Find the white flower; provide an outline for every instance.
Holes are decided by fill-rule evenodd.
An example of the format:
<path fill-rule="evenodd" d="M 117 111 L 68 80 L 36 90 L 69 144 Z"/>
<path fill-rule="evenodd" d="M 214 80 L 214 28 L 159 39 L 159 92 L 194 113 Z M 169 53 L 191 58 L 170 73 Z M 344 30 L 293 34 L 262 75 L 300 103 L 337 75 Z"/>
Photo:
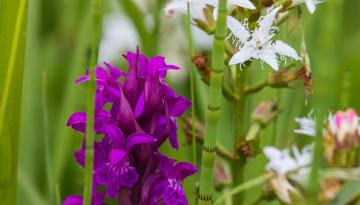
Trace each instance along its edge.
<path fill-rule="evenodd" d="M 316 5 L 323 2 L 322 0 L 293 0 L 291 7 L 296 6 L 302 3 L 306 3 L 306 5 L 310 13 L 314 13 L 316 9 Z"/>
<path fill-rule="evenodd" d="M 197 19 L 205 21 L 206 19 L 204 15 L 204 7 L 205 9 L 207 4 L 214 7 L 214 18 L 216 19 L 218 3 L 218 0 L 171 0 L 173 1 L 171 2 L 166 5 L 164 10 L 166 15 L 171 17 L 172 16 L 178 13 L 185 14 L 187 14 L 187 2 L 189 1 L 190 5 L 190 10 L 191 18 L 193 19 Z M 248 0 L 228 0 L 227 3 L 227 7 L 235 6 L 239 6 L 245 8 L 252 9 L 256 9 L 256 7 Z"/>
<path fill-rule="evenodd" d="M 204 21 L 206 21 L 206 18 L 204 14 L 204 8 L 206 8 L 206 4 L 192 0 L 172 0 L 173 1 L 169 3 L 165 6 L 164 11 L 166 16 L 170 17 L 174 16 L 179 13 L 182 14 L 187 14 L 187 2 L 189 1 L 190 3 L 190 10 L 191 18 L 194 19 L 198 19 Z"/>
<path fill-rule="evenodd" d="M 298 123 L 300 128 L 294 130 L 294 133 L 304 135 L 315 137 L 316 135 L 316 121 L 311 117 L 312 113 L 312 110 L 308 115 L 307 117 L 299 118 L 295 118 L 295 122 Z"/>
<path fill-rule="evenodd" d="M 290 193 L 293 195 L 300 196 L 300 194 L 298 190 L 292 185 L 290 183 L 286 177 L 284 176 L 278 176 L 270 181 L 272 187 L 276 193 L 280 200 L 288 204 L 290 204 L 292 203 L 290 195 Z"/>
<path fill-rule="evenodd" d="M 282 60 L 287 56 L 292 58 L 296 60 L 300 60 L 300 58 L 295 50 L 291 47 L 282 41 L 278 40 L 274 41 L 272 39 L 277 32 L 278 28 L 272 26 L 275 19 L 277 12 L 283 7 L 277 7 L 263 17 L 260 18 L 258 22 L 258 26 L 254 31 L 249 31 L 246 24 L 244 25 L 231 16 L 228 16 L 227 21 L 227 26 L 231 32 L 231 36 L 236 38 L 235 42 L 236 42 L 240 49 L 230 60 L 229 65 L 242 64 L 249 60 L 258 59 L 270 65 L 274 70 L 278 70 L 279 62 L 277 58 L 278 54 Z"/>
<path fill-rule="evenodd" d="M 269 162 L 267 163 L 266 168 L 268 170 L 274 171 L 276 174 L 281 175 L 285 175 L 289 173 L 290 172 L 295 171 L 306 166 L 310 164 L 312 160 L 312 149 L 313 151 L 312 145 L 308 145 L 303 148 L 300 152 L 296 146 L 293 146 L 292 149 L 293 156 L 290 155 L 290 150 L 288 149 L 281 150 L 275 147 L 268 146 L 263 149 L 264 154 L 268 158 Z"/>
<path fill-rule="evenodd" d="M 288 178 L 292 177 L 296 179 L 302 178 L 298 181 L 305 181 L 302 179 L 307 179 L 309 171 L 309 165 L 312 160 L 312 154 L 313 146 L 309 145 L 303 148 L 300 152 L 296 146 L 292 146 L 292 155 L 290 155 L 290 150 L 288 149 L 280 150 L 275 147 L 265 147 L 263 151 L 265 155 L 269 160 L 268 164 L 266 165 L 266 169 L 274 172 L 278 175 L 270 181 L 271 186 L 277 195 L 282 201 L 286 203 L 291 204 L 291 196 L 295 196 L 301 198 L 301 193 L 289 182 Z"/>

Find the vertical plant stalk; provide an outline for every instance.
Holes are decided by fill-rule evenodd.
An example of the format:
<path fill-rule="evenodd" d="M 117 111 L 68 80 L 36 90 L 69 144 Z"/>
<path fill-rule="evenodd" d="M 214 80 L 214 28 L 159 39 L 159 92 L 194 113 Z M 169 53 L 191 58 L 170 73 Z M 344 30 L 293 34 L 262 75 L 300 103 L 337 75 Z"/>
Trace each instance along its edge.
<path fill-rule="evenodd" d="M 1 1 L 0 12 L 2 12 L 0 15 L 1 20 L 0 25 L 0 29 L 4 29 L 5 32 L 13 33 L 13 37 L 10 44 L 1 45 L 4 52 L 0 55 L 7 54 L 7 50 L 10 50 L 9 59 L 6 59 L 6 63 L 0 62 L 0 66 L 5 65 L 2 69 L 6 72 L 4 80 L 3 89 L 1 93 L 0 110 L 0 161 L 2 164 L 0 170 L 1 170 L 0 179 L 0 198 L 2 203 L 7 204 L 16 204 L 17 165 L 17 159 L 20 116 L 22 79 L 24 56 L 24 47 L 25 43 L 24 30 L 26 23 L 26 10 L 27 0 L 20 0 L 18 1 Z M 10 14 L 5 11 L 14 10 L 11 6 L 19 6 L 15 15 Z M 12 20 L 6 19 L 11 17 L 16 16 L 14 31 L 12 31 L 13 27 Z M 10 113 L 6 113 L 10 107 Z M 1 38 L 5 38 L 5 36 L 1 36 Z M 3 34 L 2 30 L 0 34 Z"/>
<path fill-rule="evenodd" d="M 202 156 L 200 178 L 200 187 L 198 199 L 198 204 L 201 205 L 212 204 L 213 198 L 213 172 L 216 153 L 215 147 L 219 131 L 219 115 L 221 106 L 222 88 L 223 72 L 225 67 L 224 62 L 225 41 L 226 31 L 225 27 L 226 23 L 227 7 L 226 9 L 227 0 L 219 0 L 218 3 L 219 6 L 218 11 L 218 19 L 215 34 L 213 45 L 212 68 L 210 79 L 210 85 L 207 111 L 206 114 L 206 128 Z"/>
<path fill-rule="evenodd" d="M 48 127 L 49 129 L 48 118 L 47 95 L 47 76 L 45 71 L 43 71 L 42 76 L 42 104 L 43 124 L 43 133 L 44 151 L 44 155 L 46 167 L 46 177 L 47 183 L 48 199 L 48 203 L 53 204 L 54 204 L 55 200 L 54 199 L 54 192 L 55 188 L 54 181 L 53 172 L 51 164 L 52 155 L 50 149 L 49 132 Z"/>
<path fill-rule="evenodd" d="M 94 120 L 95 114 L 94 110 L 95 104 L 95 92 L 96 88 L 95 75 L 95 70 L 97 63 L 99 44 L 100 39 L 101 35 L 102 11 L 102 0 L 93 0 L 91 9 L 92 13 L 92 19 L 93 21 L 92 26 L 92 30 L 93 34 L 92 39 L 91 53 L 89 73 L 90 78 L 88 88 L 87 111 L 86 141 L 85 164 L 85 183 L 83 195 L 84 197 L 83 205 L 91 205 L 92 195 L 93 178 L 94 150 Z"/>
<path fill-rule="evenodd" d="M 193 124 L 191 134 L 192 132 L 192 150 L 193 158 L 192 160 L 193 164 L 196 164 L 196 158 L 197 160 L 196 151 L 196 143 L 195 126 L 196 122 L 195 115 L 195 104 L 196 106 L 195 97 L 194 84 L 195 72 L 194 67 L 192 61 L 193 51 L 194 53 L 193 48 L 191 30 L 191 20 L 190 7 L 190 3 L 191 2 L 187 1 L 187 28 L 189 56 L 189 61 L 190 81 L 190 91 L 192 104 L 191 113 L 191 123 Z"/>
<path fill-rule="evenodd" d="M 243 142 L 245 142 L 246 134 L 245 120 L 246 96 L 244 92 L 247 76 L 247 69 L 241 70 L 239 66 L 237 66 L 236 69 L 235 90 L 235 94 L 239 96 L 239 100 L 235 101 L 235 128 L 234 147 L 238 152 Z M 242 183 L 244 176 L 245 162 L 245 158 L 240 154 L 240 159 L 232 162 L 232 168 L 233 186 L 237 186 L 238 184 Z M 243 193 L 233 194 L 233 202 L 240 204 L 242 204 L 243 198 Z"/>

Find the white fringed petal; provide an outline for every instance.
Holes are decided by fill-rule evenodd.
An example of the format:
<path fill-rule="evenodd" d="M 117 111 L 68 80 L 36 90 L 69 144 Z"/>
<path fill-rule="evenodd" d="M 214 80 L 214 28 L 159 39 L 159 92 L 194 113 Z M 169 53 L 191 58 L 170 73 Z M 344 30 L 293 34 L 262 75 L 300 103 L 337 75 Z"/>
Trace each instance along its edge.
<path fill-rule="evenodd" d="M 292 58 L 296 60 L 300 60 L 301 59 L 299 55 L 297 54 L 296 50 L 291 47 L 287 44 L 282 41 L 278 40 L 276 41 L 275 41 L 273 46 L 275 50 L 275 52 L 282 56 L 287 56 Z"/>

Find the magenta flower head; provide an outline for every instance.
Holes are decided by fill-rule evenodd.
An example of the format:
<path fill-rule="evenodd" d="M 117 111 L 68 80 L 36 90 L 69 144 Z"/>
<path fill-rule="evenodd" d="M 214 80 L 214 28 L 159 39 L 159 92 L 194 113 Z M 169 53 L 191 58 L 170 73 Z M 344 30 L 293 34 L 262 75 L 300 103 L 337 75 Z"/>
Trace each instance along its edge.
<path fill-rule="evenodd" d="M 189 163 L 184 162 L 176 163 L 176 161 L 165 156 L 159 153 L 153 153 L 158 159 L 158 171 L 150 176 L 145 183 L 142 190 L 142 199 L 141 204 L 147 204 L 154 205 L 158 204 L 173 205 L 188 205 L 187 201 L 183 187 L 182 183 L 185 178 L 199 171 L 196 167 Z"/>
<path fill-rule="evenodd" d="M 94 184 L 92 205 L 102 205 L 105 197 L 115 200 L 122 204 L 143 204 L 140 200 L 146 200 L 154 204 L 161 201 L 166 204 L 186 204 L 186 198 L 182 186 L 184 178 L 198 171 L 193 165 L 184 162 L 175 164 L 175 160 L 170 159 L 158 153 L 158 148 L 168 139 L 173 148 L 178 149 L 176 118 L 183 114 L 192 103 L 183 96 L 178 96 L 165 82 L 166 73 L 168 69 L 180 69 L 176 66 L 165 64 L 165 57 L 155 56 L 148 59 L 138 51 L 136 53 L 128 52 L 124 57 L 130 65 L 127 74 L 105 62 L 106 69 L 100 66 L 96 68 L 96 86 L 94 132 L 104 137 L 99 141 L 94 142 L 94 169 L 93 174 Z M 67 125 L 86 136 L 86 112 L 75 112 L 68 120 Z M 73 154 L 80 165 L 84 167 L 85 155 L 85 136 L 82 147 Z M 82 204 L 82 197 L 78 195 L 71 195 L 64 201 L 63 205 L 73 205 Z M 90 79 L 88 71 L 86 75 L 77 79 L 75 83 L 82 83 Z M 142 196 L 142 192 L 147 189 L 152 193 L 149 197 Z M 155 179 L 161 187 L 151 183 Z M 172 192 L 176 196 L 171 198 Z"/>

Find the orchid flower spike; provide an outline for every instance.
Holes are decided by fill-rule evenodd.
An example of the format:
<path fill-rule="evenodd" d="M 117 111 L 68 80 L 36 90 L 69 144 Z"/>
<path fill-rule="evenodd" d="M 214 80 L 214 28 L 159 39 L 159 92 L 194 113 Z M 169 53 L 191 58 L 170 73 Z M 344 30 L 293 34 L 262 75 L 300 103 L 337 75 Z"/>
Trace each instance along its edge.
<path fill-rule="evenodd" d="M 316 9 L 316 5 L 323 2 L 322 0 L 292 0 L 291 8 L 292 7 L 296 6 L 302 3 L 306 3 L 306 5 L 310 13 L 312 14 L 314 13 Z"/>
<path fill-rule="evenodd" d="M 313 111 L 310 111 L 307 117 L 297 118 L 295 118 L 295 122 L 298 123 L 300 128 L 294 130 L 294 133 L 308 136 L 315 137 L 316 135 L 316 122 L 312 116 Z"/>
<path fill-rule="evenodd" d="M 296 51 L 291 47 L 282 41 L 278 40 L 272 40 L 272 39 L 278 31 L 278 27 L 272 26 L 275 19 L 277 12 L 282 8 L 281 6 L 274 9 L 265 16 L 260 18 L 258 22 L 258 27 L 252 31 L 248 30 L 246 23 L 241 23 L 233 17 L 228 16 L 227 21 L 227 26 L 231 32 L 230 37 L 233 37 L 235 45 L 239 47 L 239 51 L 233 55 L 229 62 L 229 65 L 242 64 L 249 60 L 257 59 L 269 64 L 276 72 L 279 68 L 279 61 L 276 55 L 280 55 L 280 59 L 285 59 L 285 55 L 296 60 L 301 60 Z"/>
<path fill-rule="evenodd" d="M 178 13 L 183 14 L 187 14 L 187 2 L 191 3 L 190 4 L 190 10 L 191 18 L 194 19 L 198 19 L 204 21 L 206 21 L 206 17 L 204 15 L 204 9 L 208 5 L 213 6 L 214 8 L 214 17 L 216 20 L 217 14 L 218 0 L 172 0 L 171 2 L 166 5 L 164 11 L 165 11 L 165 15 L 171 17 Z M 227 6 L 229 7 L 233 6 L 237 6 L 249 9 L 256 9 L 256 7 L 248 0 L 230 0 L 227 2 Z"/>

